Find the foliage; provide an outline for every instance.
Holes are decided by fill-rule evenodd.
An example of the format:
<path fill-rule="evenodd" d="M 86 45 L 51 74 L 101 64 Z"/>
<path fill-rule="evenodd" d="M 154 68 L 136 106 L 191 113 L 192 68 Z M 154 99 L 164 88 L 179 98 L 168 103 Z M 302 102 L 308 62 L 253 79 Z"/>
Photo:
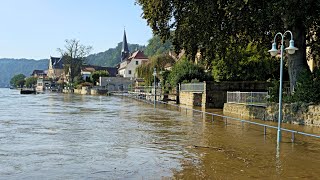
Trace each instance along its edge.
<path fill-rule="evenodd" d="M 184 57 L 174 65 L 171 72 L 170 73 L 168 78 L 170 83 L 172 86 L 176 86 L 177 84 L 182 82 L 185 81 L 189 82 L 193 79 L 197 79 L 200 81 L 208 80 L 211 78 L 204 72 L 204 68 L 200 66 L 195 64 Z"/>
<path fill-rule="evenodd" d="M 109 75 L 110 74 L 106 71 L 100 70 L 101 71 L 96 71 L 91 74 L 90 78 L 93 83 L 96 83 L 99 79 L 99 77 L 108 77 Z"/>
<path fill-rule="evenodd" d="M 230 81 L 235 81 L 239 80 L 252 81 L 258 80 L 259 81 L 264 81 L 270 79 L 278 79 L 279 75 L 280 61 L 272 58 L 268 53 L 266 49 L 258 49 L 256 44 L 251 42 L 246 46 L 242 46 L 228 47 L 226 53 L 223 57 L 216 55 L 215 59 L 212 62 L 212 72 L 213 78 L 217 81 L 227 80 Z M 285 75 L 285 81 L 289 78 Z M 286 75 L 287 72 L 285 68 L 284 74 Z"/>
<path fill-rule="evenodd" d="M 33 70 L 37 69 L 41 70 L 48 69 L 48 59 L 39 60 L 27 59 L 11 59 L 4 58 L 0 59 L 0 70 L 1 74 L 0 79 L 0 87 L 4 87 L 10 84 L 10 80 L 13 76 L 17 74 L 21 74 L 30 75 L 33 71 Z"/>
<path fill-rule="evenodd" d="M 32 87 L 36 85 L 37 83 L 37 78 L 35 77 L 29 77 L 25 79 L 25 83 L 26 87 Z"/>
<path fill-rule="evenodd" d="M 26 76 L 22 74 L 18 74 L 18 75 L 13 76 L 10 81 L 10 83 L 12 86 L 19 87 L 23 87 L 25 83 L 25 78 Z"/>
<path fill-rule="evenodd" d="M 144 78 L 146 84 L 150 86 L 154 79 L 153 74 L 154 68 L 156 68 L 157 74 L 156 76 L 161 79 L 161 73 L 165 71 L 165 66 L 169 64 L 171 64 L 171 65 L 175 63 L 175 61 L 171 56 L 167 55 L 156 55 L 158 56 L 154 56 L 146 63 L 139 65 L 136 70 L 137 76 L 140 78 Z"/>
<path fill-rule="evenodd" d="M 114 67 L 115 66 L 119 63 L 121 58 L 121 54 L 122 42 L 120 42 L 115 48 L 111 48 L 103 52 L 98 53 L 89 55 L 85 60 L 85 64 L 88 64 L 100 66 Z M 144 50 L 146 46 L 142 46 L 137 44 L 128 44 L 129 49 L 131 52 L 137 50 Z"/>
<path fill-rule="evenodd" d="M 320 33 L 320 20 L 319 16 L 320 12 L 320 0 L 299 0 L 293 1 L 281 0 L 259 1 L 250 1 L 246 0 L 238 1 L 187 0 L 160 0 L 156 1 L 144 0 L 136 0 L 137 3 L 142 6 L 143 12 L 143 16 L 147 21 L 148 25 L 153 29 L 154 34 L 159 35 L 162 40 L 171 39 L 176 52 L 184 49 L 188 56 L 194 59 L 196 53 L 200 50 L 202 56 L 209 64 L 218 57 L 225 60 L 225 56 L 229 51 L 224 47 L 234 47 L 240 44 L 246 45 L 250 42 L 257 42 L 258 49 L 265 48 L 270 48 L 270 45 L 276 32 L 284 32 L 288 29 L 293 31 L 293 37 L 295 44 L 299 49 L 295 54 L 288 56 L 288 69 L 291 87 L 295 85 L 297 77 L 302 70 L 307 70 L 306 55 L 306 47 L 310 45 L 312 54 L 319 54 L 319 45 L 318 36 Z M 174 35 L 170 32 L 174 30 Z"/>
<path fill-rule="evenodd" d="M 172 44 L 170 40 L 166 40 L 165 42 L 162 42 L 159 36 L 153 36 L 148 42 L 148 44 L 144 51 L 144 54 L 149 57 L 156 56 L 154 55 L 159 55 L 167 53 L 171 50 L 172 46 Z"/>
<path fill-rule="evenodd" d="M 81 71 L 81 67 L 84 61 L 85 57 L 89 54 L 93 47 L 89 46 L 85 46 L 81 44 L 79 40 L 73 39 L 68 40 L 68 39 L 64 41 L 66 42 L 64 49 L 59 48 L 57 49 L 61 54 L 63 58 L 64 62 L 65 73 L 70 75 L 70 82 L 72 83 L 74 82 L 74 78 L 79 75 Z"/>
<path fill-rule="evenodd" d="M 303 71 L 300 75 L 294 92 L 293 94 L 286 94 L 284 90 L 283 92 L 283 101 L 287 103 L 292 103 L 296 102 L 301 103 L 320 103 L 320 71 L 317 67 L 311 74 L 307 71 Z M 278 102 L 279 100 L 279 81 L 274 81 L 273 80 L 272 85 L 269 89 L 269 94 L 270 96 L 269 101 L 274 102 Z"/>
<path fill-rule="evenodd" d="M 295 91 L 292 96 L 294 101 L 309 103 L 310 102 L 319 103 L 320 101 L 320 71 L 318 68 L 314 70 L 312 74 L 306 71 L 303 71 L 298 78 L 297 86 L 296 87 Z"/>

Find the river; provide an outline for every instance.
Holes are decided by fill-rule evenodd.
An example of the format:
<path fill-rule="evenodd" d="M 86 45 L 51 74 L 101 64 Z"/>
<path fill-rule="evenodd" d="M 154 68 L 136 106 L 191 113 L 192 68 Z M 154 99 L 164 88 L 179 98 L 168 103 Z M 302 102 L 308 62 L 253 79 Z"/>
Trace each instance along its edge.
<path fill-rule="evenodd" d="M 279 148 L 277 148 L 275 132 L 270 130 L 265 137 L 262 127 L 251 125 L 242 126 L 237 123 L 231 123 L 226 126 L 222 119 L 215 118 L 213 123 L 210 117 L 203 117 L 199 114 L 190 115 L 171 106 L 154 109 L 152 105 L 124 97 L 114 96 L 83 96 L 79 95 L 50 93 L 33 95 L 20 95 L 18 90 L 0 89 L 0 179 L 293 179 L 318 179 L 320 172 L 320 144 L 319 139 L 296 136 L 296 142 L 291 144 L 289 136 L 285 134 Z M 286 125 L 287 128 L 305 128 L 300 126 Z M 313 127 L 312 132 L 320 134 L 319 129 Z M 222 110 L 210 110 L 220 114 Z"/>

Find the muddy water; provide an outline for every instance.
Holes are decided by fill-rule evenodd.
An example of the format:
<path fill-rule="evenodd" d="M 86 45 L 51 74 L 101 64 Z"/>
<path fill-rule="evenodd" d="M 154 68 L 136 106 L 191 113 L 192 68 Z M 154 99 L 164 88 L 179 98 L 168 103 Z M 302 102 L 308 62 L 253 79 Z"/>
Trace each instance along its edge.
<path fill-rule="evenodd" d="M 154 110 L 153 106 L 134 100 L 118 97 L 65 95 L 59 94 L 20 95 L 18 91 L 6 89 L 0 89 L 0 179 L 172 179 L 269 179 L 279 179 L 294 178 L 317 179 L 320 172 L 320 143 L 318 139 L 308 138 L 297 136 L 294 144 L 290 143 L 289 135 L 284 135 L 283 141 L 277 151 L 275 131 L 270 129 L 265 137 L 262 128 L 251 125 L 242 126 L 235 122 L 228 122 L 227 127 L 223 120 L 216 118 L 212 124 L 211 117 L 189 112 L 180 111 L 169 106 Z M 317 128 L 311 130 L 315 133 L 320 132 Z"/>

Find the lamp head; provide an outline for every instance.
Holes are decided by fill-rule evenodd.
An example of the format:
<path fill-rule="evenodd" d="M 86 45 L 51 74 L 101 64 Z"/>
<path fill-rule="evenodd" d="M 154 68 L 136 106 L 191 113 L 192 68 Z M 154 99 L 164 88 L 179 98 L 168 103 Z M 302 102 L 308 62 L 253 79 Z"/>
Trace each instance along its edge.
<path fill-rule="evenodd" d="M 298 48 L 294 47 L 294 40 L 290 40 L 290 44 L 288 48 L 284 49 L 290 54 L 294 54 L 297 49 L 298 51 Z"/>
<path fill-rule="evenodd" d="M 278 52 L 278 51 L 276 47 L 276 45 L 275 41 L 272 45 L 272 50 L 271 48 L 268 52 L 272 55 L 270 56 L 276 56 Z"/>

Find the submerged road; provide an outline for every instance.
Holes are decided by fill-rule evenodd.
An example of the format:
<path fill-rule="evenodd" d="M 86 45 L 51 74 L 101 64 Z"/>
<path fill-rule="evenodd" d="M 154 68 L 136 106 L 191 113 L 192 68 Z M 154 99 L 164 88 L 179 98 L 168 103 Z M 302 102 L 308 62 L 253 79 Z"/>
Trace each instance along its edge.
<path fill-rule="evenodd" d="M 320 172 L 320 143 L 318 139 L 297 136 L 294 144 L 290 143 L 290 138 L 285 136 L 278 152 L 277 150 L 275 133 L 270 130 L 265 137 L 262 128 L 252 125 L 247 125 L 243 127 L 236 122 L 225 125 L 223 120 L 218 118 L 212 123 L 210 117 L 203 117 L 198 114 L 193 114 L 178 111 L 171 106 L 154 109 L 152 105 L 131 99 L 112 96 L 87 96 L 53 93 L 33 95 L 20 95 L 18 90 L 0 89 L 0 179 L 168 179 L 172 178 L 181 179 L 248 179 L 252 178 L 277 179 L 295 178 L 318 179 Z M 306 128 L 292 125 L 285 125 L 290 128 Z M 221 110 L 209 110 L 220 114 Z M 311 129 L 317 133 L 319 129 Z"/>

